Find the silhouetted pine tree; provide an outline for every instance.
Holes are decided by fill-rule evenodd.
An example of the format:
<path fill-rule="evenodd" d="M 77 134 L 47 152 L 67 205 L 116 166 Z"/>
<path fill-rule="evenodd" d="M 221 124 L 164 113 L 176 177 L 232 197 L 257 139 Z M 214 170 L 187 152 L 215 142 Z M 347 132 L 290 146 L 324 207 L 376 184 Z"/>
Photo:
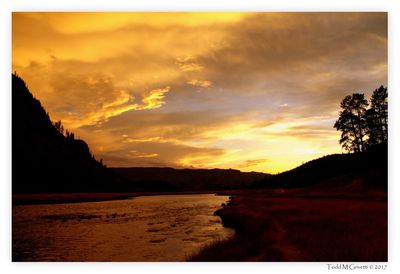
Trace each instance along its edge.
<path fill-rule="evenodd" d="M 387 88 L 381 86 L 374 91 L 371 97 L 371 108 L 367 110 L 366 114 L 366 118 L 368 126 L 367 129 L 367 133 L 369 137 L 368 142 L 369 145 L 374 145 L 379 144 L 387 140 L 388 132 L 388 97 Z"/>
<path fill-rule="evenodd" d="M 353 94 L 345 97 L 341 103 L 342 110 L 339 114 L 339 118 L 334 125 L 334 127 L 342 132 L 340 141 L 339 141 L 343 148 L 351 152 L 360 152 L 365 151 L 366 147 L 367 129 L 367 123 L 365 115 L 368 105 L 368 101 L 364 98 L 364 94 L 358 93 Z"/>
<path fill-rule="evenodd" d="M 381 86 L 374 91 L 370 100 L 370 105 L 364 97 L 364 94 L 356 93 L 346 96 L 341 103 L 342 110 L 340 111 L 338 120 L 335 122 L 334 127 L 342 132 L 339 142 L 348 152 L 364 152 L 368 147 L 383 143 L 383 142 L 387 141 L 388 133 L 388 97 L 387 88 Z"/>

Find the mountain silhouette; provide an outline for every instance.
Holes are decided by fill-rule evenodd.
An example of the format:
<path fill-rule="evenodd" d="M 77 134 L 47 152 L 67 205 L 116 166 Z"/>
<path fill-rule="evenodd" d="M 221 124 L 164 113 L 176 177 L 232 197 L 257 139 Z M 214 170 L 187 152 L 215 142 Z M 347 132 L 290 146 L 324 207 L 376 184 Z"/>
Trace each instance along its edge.
<path fill-rule="evenodd" d="M 33 97 L 23 80 L 19 76 L 12 74 L 12 193 L 44 193 L 109 191 L 110 190 L 122 189 L 123 181 L 95 159 L 85 141 L 79 139 L 75 139 L 73 135 L 65 136 L 54 126 L 39 100 Z"/>

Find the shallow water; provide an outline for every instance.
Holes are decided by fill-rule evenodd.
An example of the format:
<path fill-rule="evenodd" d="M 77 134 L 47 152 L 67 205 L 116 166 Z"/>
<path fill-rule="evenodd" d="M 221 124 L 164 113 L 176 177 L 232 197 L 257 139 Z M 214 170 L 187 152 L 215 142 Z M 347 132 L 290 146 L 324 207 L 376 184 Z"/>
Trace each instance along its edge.
<path fill-rule="evenodd" d="M 234 234 L 233 230 L 223 227 L 219 218 L 212 213 L 228 200 L 228 196 L 218 196 L 211 194 L 196 194 L 192 195 L 168 195 L 135 197 L 133 199 L 97 202 L 44 205 L 29 205 L 13 206 L 12 230 L 13 256 L 13 261 L 183 261 L 202 247 L 214 241 L 229 238 Z"/>

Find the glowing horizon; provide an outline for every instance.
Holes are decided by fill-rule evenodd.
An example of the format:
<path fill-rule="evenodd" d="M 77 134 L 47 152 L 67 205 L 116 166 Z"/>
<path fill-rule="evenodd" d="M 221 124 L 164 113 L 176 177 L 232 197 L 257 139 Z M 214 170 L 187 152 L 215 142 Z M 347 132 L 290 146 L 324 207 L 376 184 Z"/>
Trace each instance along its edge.
<path fill-rule="evenodd" d="M 134 13 L 14 12 L 12 18 L 12 67 L 26 82 L 31 91 L 42 103 L 54 121 L 61 120 L 64 126 L 87 142 L 95 156 L 109 166 L 167 166 L 181 168 L 224 168 L 275 173 L 293 168 L 307 161 L 329 154 L 343 152 L 338 142 L 340 134 L 333 127 L 343 97 L 354 92 L 364 92 L 368 98 L 374 89 L 382 85 L 387 86 L 387 13 Z"/>

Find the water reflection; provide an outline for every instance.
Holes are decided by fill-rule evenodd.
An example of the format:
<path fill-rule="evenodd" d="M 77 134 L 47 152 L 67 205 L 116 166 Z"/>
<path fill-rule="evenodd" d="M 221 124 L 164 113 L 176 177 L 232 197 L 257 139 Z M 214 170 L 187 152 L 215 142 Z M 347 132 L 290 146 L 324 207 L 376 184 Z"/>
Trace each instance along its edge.
<path fill-rule="evenodd" d="M 177 195 L 145 196 L 127 200 L 100 202 L 49 205 L 25 205 L 13 207 L 13 261 L 36 261 L 184 261 L 186 257 L 197 251 L 200 247 L 219 239 L 224 239 L 233 235 L 233 231 L 222 227 L 219 217 L 213 216 L 213 212 L 228 200 L 228 196 L 218 196 L 211 194 L 197 194 L 193 195 Z"/>

